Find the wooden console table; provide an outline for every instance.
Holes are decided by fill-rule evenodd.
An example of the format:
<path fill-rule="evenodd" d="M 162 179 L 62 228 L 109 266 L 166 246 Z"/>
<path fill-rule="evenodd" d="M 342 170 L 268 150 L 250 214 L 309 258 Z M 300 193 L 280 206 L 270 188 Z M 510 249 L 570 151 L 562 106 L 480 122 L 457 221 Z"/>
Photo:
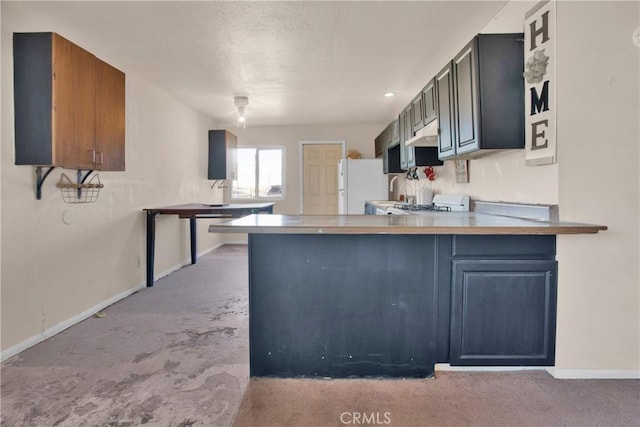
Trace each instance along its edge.
<path fill-rule="evenodd" d="M 178 218 L 189 219 L 190 223 L 190 237 L 191 263 L 195 265 L 197 256 L 196 239 L 196 219 L 201 218 L 238 218 L 252 214 L 261 213 L 273 214 L 273 202 L 267 203 L 235 204 L 186 204 L 162 207 L 158 208 L 147 208 L 142 210 L 146 212 L 147 219 L 146 242 L 146 269 L 147 287 L 152 287 L 154 283 L 155 228 L 155 217 L 160 214 L 169 215 L 178 215 Z"/>

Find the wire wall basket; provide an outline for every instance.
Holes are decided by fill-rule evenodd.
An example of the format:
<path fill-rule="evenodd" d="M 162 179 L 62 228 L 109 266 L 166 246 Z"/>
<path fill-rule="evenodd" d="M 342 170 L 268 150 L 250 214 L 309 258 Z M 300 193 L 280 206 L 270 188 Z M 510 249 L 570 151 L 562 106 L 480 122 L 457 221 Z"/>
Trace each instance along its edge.
<path fill-rule="evenodd" d="M 101 190 L 104 186 L 100 181 L 98 174 L 92 176 L 86 183 L 82 182 L 76 183 L 72 182 L 66 174 L 62 173 L 60 177 L 60 181 L 55 185 L 60 189 L 64 203 L 94 203 L 97 199 Z"/>

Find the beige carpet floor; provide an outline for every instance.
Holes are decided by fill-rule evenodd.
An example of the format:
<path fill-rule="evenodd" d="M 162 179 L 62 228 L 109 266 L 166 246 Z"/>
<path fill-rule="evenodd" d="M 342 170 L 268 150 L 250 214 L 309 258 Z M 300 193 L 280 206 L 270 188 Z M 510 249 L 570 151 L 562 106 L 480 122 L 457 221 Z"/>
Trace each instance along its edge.
<path fill-rule="evenodd" d="M 640 426 L 640 380 L 556 380 L 544 371 L 519 371 L 515 372 L 436 372 L 436 378 L 421 380 L 341 380 L 273 379 L 263 378 L 251 380 L 234 423 L 235 427 L 380 425 L 397 426 L 608 426 Z"/>
<path fill-rule="evenodd" d="M 437 373 L 436 379 L 403 381 L 379 380 L 303 380 L 249 379 L 247 267 L 247 249 L 245 245 L 226 245 L 199 259 L 197 265 L 190 265 L 158 281 L 154 288 L 145 289 L 104 310 L 105 318 L 92 317 L 1 363 L 0 427 L 88 426 L 129 427 L 225 427 L 234 423 L 238 426 L 292 426 L 301 427 L 359 425 L 432 426 L 640 426 L 640 381 L 582 381 L 555 380 L 544 372 L 484 373 Z"/>

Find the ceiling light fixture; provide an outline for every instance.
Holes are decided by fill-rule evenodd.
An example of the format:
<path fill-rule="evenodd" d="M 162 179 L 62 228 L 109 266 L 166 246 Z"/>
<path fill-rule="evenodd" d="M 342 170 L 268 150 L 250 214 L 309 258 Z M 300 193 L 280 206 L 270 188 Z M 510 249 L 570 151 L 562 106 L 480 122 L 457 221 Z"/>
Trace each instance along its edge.
<path fill-rule="evenodd" d="M 388 92 L 384 93 L 384 96 L 387 97 L 391 97 L 395 96 L 395 93 L 393 92 Z"/>
<path fill-rule="evenodd" d="M 237 108 L 239 113 L 237 126 L 244 128 L 246 127 L 246 122 L 244 114 L 245 112 L 245 107 L 249 104 L 248 97 L 244 96 L 234 96 L 234 104 Z"/>

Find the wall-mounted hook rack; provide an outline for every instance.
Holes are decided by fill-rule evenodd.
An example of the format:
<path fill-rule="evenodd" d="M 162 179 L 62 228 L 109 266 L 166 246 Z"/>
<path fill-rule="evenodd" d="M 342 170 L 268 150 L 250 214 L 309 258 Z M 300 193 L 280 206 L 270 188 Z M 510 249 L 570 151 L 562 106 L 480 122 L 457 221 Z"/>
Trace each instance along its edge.
<path fill-rule="evenodd" d="M 49 167 L 49 168 L 44 174 L 43 176 L 42 171 L 42 166 L 37 166 L 36 169 L 37 182 L 36 183 L 36 198 L 37 200 L 41 200 L 41 194 L 42 186 L 45 180 L 55 167 Z"/>

